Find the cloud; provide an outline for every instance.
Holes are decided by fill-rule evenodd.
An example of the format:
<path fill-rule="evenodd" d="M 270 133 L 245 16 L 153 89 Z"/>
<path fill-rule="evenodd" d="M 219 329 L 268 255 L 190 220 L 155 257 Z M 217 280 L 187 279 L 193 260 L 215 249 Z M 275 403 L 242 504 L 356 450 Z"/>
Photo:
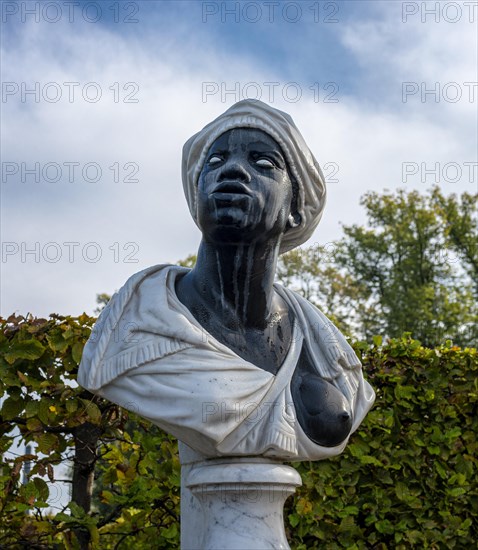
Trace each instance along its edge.
<path fill-rule="evenodd" d="M 347 52 L 342 67 L 354 69 L 348 77 L 360 86 L 340 86 L 336 103 L 323 102 L 330 89 L 324 89 L 322 77 L 318 90 L 309 89 L 313 82 L 296 77 L 301 95 L 298 101 L 287 100 L 294 67 L 290 60 L 283 73 L 276 63 L 268 63 L 272 52 L 244 43 L 240 53 L 222 46 L 236 27 L 227 24 L 216 30 L 203 26 L 195 33 L 197 22 L 183 11 L 176 25 L 158 15 L 123 33 L 110 25 L 22 24 L 20 33 L 14 30 L 2 50 L 3 80 L 19 84 L 40 83 L 40 102 L 17 92 L 3 104 L 2 161 L 18 164 L 18 171 L 2 182 L 3 240 L 11 254 L 2 259 L 2 314 L 31 311 L 36 314 L 93 312 L 95 293 L 115 291 L 133 273 L 155 263 L 174 262 L 197 250 L 200 234 L 190 218 L 183 195 L 180 174 L 181 148 L 186 139 L 248 91 L 260 90 L 263 99 L 292 115 L 321 164 L 328 165 L 330 175 L 337 167 L 336 182 L 329 185 L 329 201 L 323 220 L 311 242 L 325 243 L 340 236 L 340 223 L 363 223 L 359 197 L 368 190 L 402 187 L 425 189 L 432 184 L 430 177 L 422 184 L 419 172 L 402 182 L 403 163 L 440 163 L 473 161 L 476 148 L 471 122 L 476 103 L 422 103 L 413 96 L 407 104 L 401 100 L 401 82 L 407 80 L 473 81 L 473 53 L 459 38 L 473 44 L 473 33 L 465 23 L 451 27 L 402 23 L 400 11 L 367 5 L 355 18 L 346 17 L 327 34 L 336 38 L 329 45 L 329 53 L 340 64 L 340 53 Z M 307 74 L 307 42 L 313 29 L 297 37 L 297 75 Z M 445 191 L 459 191 L 474 186 L 464 175 L 458 183 L 441 182 Z M 36 162 L 40 164 L 40 182 L 36 183 L 32 174 L 21 174 L 21 168 L 33 169 Z M 285 51 L 278 25 L 269 31 Z M 57 83 L 63 96 L 56 102 L 47 102 L 58 88 L 48 82 Z M 77 82 L 72 103 L 67 99 L 72 87 L 64 82 Z M 61 168 L 61 179 L 53 183 L 56 165 Z M 74 181 L 69 182 L 71 163 L 76 163 Z M 99 88 L 102 99 L 90 101 Z M 50 162 L 46 179 L 41 173 Z M 102 173 L 95 183 L 98 165 Z"/>

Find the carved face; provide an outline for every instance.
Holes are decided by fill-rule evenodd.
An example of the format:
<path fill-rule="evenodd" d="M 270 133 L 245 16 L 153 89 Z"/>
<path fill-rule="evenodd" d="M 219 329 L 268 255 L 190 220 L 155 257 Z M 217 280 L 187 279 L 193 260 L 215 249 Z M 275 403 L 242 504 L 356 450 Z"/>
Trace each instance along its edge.
<path fill-rule="evenodd" d="M 198 181 L 198 222 L 204 237 L 216 242 L 245 243 L 276 240 L 284 233 L 291 208 L 293 190 L 285 159 L 280 147 L 274 139 L 261 130 L 246 128 L 237 128 L 224 133 L 211 145 Z"/>

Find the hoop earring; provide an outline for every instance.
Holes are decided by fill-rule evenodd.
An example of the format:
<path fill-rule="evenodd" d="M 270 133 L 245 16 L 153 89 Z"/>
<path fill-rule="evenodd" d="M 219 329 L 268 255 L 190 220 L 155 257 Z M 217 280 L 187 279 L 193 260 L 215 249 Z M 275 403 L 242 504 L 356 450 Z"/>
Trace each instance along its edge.
<path fill-rule="evenodd" d="M 294 228 L 298 226 L 300 224 L 293 218 L 295 217 L 291 214 L 289 214 L 288 219 L 288 223 L 291 228 Z"/>

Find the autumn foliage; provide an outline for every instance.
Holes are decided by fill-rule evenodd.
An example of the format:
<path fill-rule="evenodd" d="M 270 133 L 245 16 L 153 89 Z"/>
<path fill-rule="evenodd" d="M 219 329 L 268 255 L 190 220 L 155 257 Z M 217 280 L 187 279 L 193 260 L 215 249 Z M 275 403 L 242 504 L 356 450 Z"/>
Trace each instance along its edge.
<path fill-rule="evenodd" d="M 45 319 L 14 317 L 0 320 L 0 394 L 3 398 L 0 413 L 0 548 L 16 548 L 179 548 L 179 488 L 180 472 L 176 442 L 148 422 L 78 387 L 75 380 L 82 351 L 95 319 L 84 314 L 78 318 L 55 316 Z M 384 343 L 377 337 L 372 345 L 357 342 L 356 350 L 362 358 L 365 374 L 377 392 L 376 404 L 341 456 L 331 460 L 297 465 L 305 484 L 286 504 L 286 528 L 292 548 L 302 550 L 314 548 L 347 549 L 471 548 L 478 537 L 478 445 L 477 438 L 478 358 L 476 348 L 459 348 L 448 342 L 432 350 L 407 336 Z M 52 484 L 62 467 L 72 489 L 60 499 L 62 509 L 50 506 Z M 31 471 L 21 479 L 25 463 L 31 464 Z M 25 454 L 26 443 L 32 451 Z"/>

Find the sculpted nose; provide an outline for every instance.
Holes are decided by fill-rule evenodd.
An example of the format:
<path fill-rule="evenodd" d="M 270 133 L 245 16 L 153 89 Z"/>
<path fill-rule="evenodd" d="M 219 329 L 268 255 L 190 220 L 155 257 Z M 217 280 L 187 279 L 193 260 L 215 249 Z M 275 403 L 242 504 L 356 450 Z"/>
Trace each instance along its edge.
<path fill-rule="evenodd" d="M 248 184 L 251 180 L 251 177 L 249 173 L 242 163 L 236 161 L 232 161 L 225 163 L 219 175 L 218 179 L 219 181 L 234 180 L 238 180 Z"/>

